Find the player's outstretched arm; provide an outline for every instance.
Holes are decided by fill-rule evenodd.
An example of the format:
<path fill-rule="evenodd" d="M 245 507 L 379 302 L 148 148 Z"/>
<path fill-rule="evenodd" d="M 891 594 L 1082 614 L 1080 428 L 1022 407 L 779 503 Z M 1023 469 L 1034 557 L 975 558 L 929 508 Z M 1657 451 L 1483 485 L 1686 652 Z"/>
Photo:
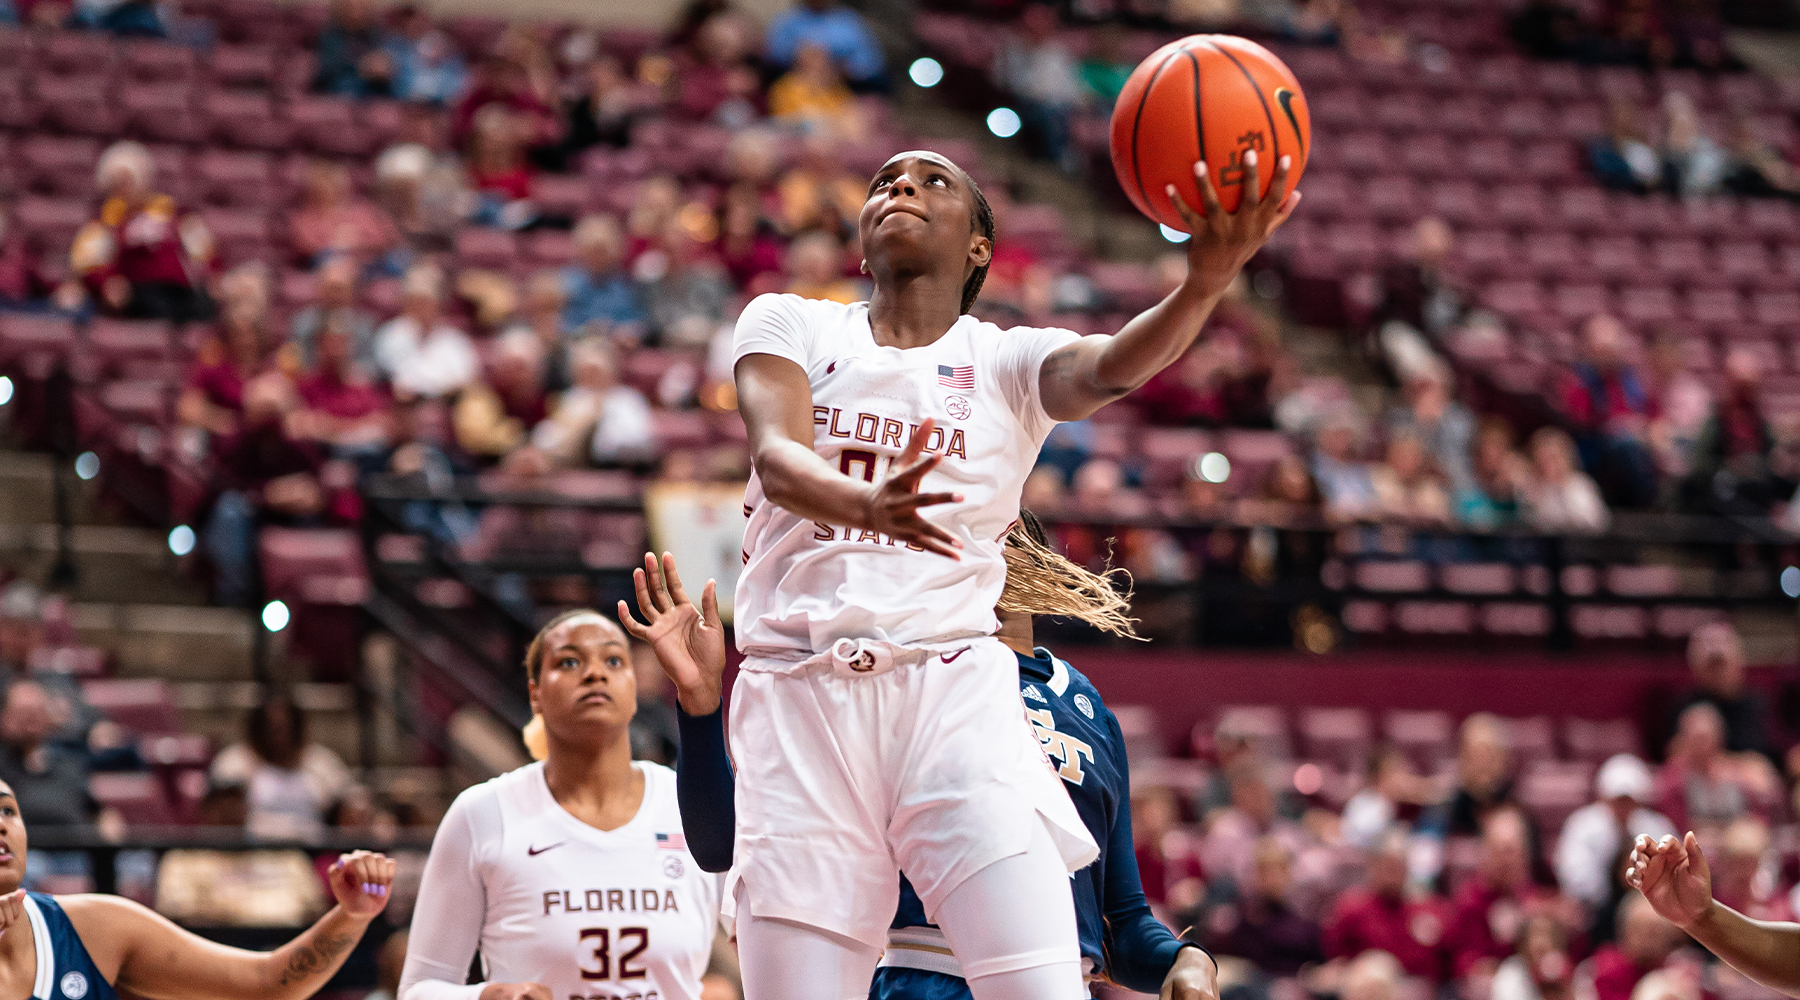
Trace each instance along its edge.
<path fill-rule="evenodd" d="M 1088 336 L 1047 356 L 1040 371 L 1040 393 L 1045 411 L 1056 420 L 1080 420 L 1137 388 L 1182 356 L 1197 338 L 1207 318 L 1238 273 L 1293 211 L 1299 200 L 1298 190 L 1280 200 L 1260 198 L 1259 164 L 1254 150 L 1244 155 L 1245 177 L 1241 202 L 1235 212 L 1224 212 L 1204 162 L 1195 165 L 1203 203 L 1198 211 L 1186 205 L 1171 184 L 1167 192 L 1193 237 L 1187 245 L 1188 274 L 1180 288 L 1130 321 L 1115 336 Z M 1277 163 L 1270 191 L 1285 191 L 1291 158 L 1283 155 Z"/>
<path fill-rule="evenodd" d="M 338 904 L 298 938 L 269 953 L 232 948 L 199 937 L 135 902 L 109 895 L 75 895 L 58 900 L 103 973 L 110 973 L 119 990 L 152 1000 L 301 1000 L 319 991 L 343 963 L 368 926 L 387 904 L 395 863 L 380 854 L 361 851 L 341 856 L 331 869 L 330 884 Z"/>
<path fill-rule="evenodd" d="M 1644 835 L 1636 839 L 1626 881 L 1641 891 L 1659 914 L 1684 930 L 1700 944 L 1740 972 L 1762 984 L 1791 996 L 1800 997 L 1800 924 L 1753 920 L 1712 898 L 1710 869 L 1691 831 L 1681 841 L 1669 835 L 1656 842 Z"/>
<path fill-rule="evenodd" d="M 923 446 L 933 427 L 927 419 L 881 478 L 872 482 L 850 476 L 832 466 L 815 452 L 811 387 L 805 371 L 793 361 L 770 354 L 749 354 L 738 361 L 735 371 L 739 410 L 746 426 L 753 462 L 765 495 L 772 502 L 796 515 L 827 524 L 871 530 L 954 558 L 961 543 L 949 532 L 921 516 L 920 508 L 962 499 L 954 493 L 919 493 L 920 481 L 943 459 L 940 454 L 925 454 Z"/>
<path fill-rule="evenodd" d="M 682 587 L 673 555 L 665 552 L 660 559 L 646 552 L 644 568 L 634 571 L 637 601 L 645 622 L 637 621 L 624 601 L 619 602 L 619 620 L 634 637 L 651 645 L 661 667 L 676 686 L 681 749 L 676 765 L 678 805 L 690 853 L 703 870 L 718 873 L 731 867 L 735 830 L 734 780 L 722 726 L 722 682 L 726 663 L 724 631 L 718 612 L 715 581 L 708 580 L 697 609 Z"/>

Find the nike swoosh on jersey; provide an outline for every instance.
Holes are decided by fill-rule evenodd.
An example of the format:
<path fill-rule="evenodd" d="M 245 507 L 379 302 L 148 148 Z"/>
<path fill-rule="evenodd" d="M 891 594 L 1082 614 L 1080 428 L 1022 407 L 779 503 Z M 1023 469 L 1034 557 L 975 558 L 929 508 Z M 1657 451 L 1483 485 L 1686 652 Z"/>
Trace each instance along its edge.
<path fill-rule="evenodd" d="M 968 651 L 969 647 L 963 647 L 954 651 L 948 653 L 942 654 L 939 658 L 942 662 L 947 663 L 952 662 Z"/>
<path fill-rule="evenodd" d="M 562 841 L 541 848 L 535 847 L 528 847 L 528 856 L 534 856 L 564 845 L 568 841 Z"/>

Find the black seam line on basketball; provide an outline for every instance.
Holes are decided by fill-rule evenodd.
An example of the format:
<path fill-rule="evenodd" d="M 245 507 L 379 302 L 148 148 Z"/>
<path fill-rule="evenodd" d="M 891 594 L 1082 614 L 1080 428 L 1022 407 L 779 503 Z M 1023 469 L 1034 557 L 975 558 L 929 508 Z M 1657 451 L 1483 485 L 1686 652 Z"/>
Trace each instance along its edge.
<path fill-rule="evenodd" d="M 1204 106 L 1201 99 L 1201 74 L 1197 58 L 1190 49 L 1184 47 L 1181 51 L 1190 61 L 1193 71 L 1193 102 L 1198 148 L 1197 162 L 1206 162 L 1206 149 L 1204 137 Z M 1205 204 L 1203 190 L 1200 195 L 1202 210 Z M 1196 177 L 1197 190 L 1200 178 Z"/>
<path fill-rule="evenodd" d="M 1148 98 L 1154 89 L 1155 82 L 1163 71 L 1173 60 L 1177 53 L 1171 52 L 1153 73 L 1140 96 L 1139 104 L 1134 116 L 1131 140 L 1132 161 L 1135 181 L 1144 204 L 1154 210 L 1154 206 L 1146 191 L 1141 174 L 1138 141 L 1143 111 Z M 1161 224 L 1160 212 L 1156 210 L 1153 217 Z"/>
<path fill-rule="evenodd" d="M 1281 107 L 1294 130 L 1299 147 L 1298 151 L 1303 161 L 1306 156 L 1306 139 L 1299 127 L 1296 116 L 1292 109 L 1292 102 L 1295 95 L 1294 91 L 1285 87 L 1278 87 L 1276 91 L 1277 102 Z"/>
<path fill-rule="evenodd" d="M 1268 102 L 1255 78 L 1239 60 L 1227 50 L 1210 42 L 1206 42 L 1231 61 L 1243 74 L 1262 105 L 1269 128 L 1276 163 L 1278 163 L 1281 155 L 1278 132 Z"/>

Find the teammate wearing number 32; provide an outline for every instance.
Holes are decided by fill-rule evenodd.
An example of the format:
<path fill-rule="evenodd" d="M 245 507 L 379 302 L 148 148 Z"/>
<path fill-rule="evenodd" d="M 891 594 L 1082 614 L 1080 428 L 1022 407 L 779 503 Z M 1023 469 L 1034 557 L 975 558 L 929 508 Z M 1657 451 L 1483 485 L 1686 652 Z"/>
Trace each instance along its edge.
<path fill-rule="evenodd" d="M 341 966 L 372 920 L 387 905 L 395 863 L 381 855 L 363 851 L 343 855 L 330 867 L 330 886 L 338 904 L 297 938 L 272 952 L 255 952 L 224 946 L 196 936 L 135 902 L 111 895 L 86 894 L 57 897 L 19 889 L 26 867 L 28 833 L 12 789 L 0 781 L 0 932 L 0 996 L 56 1000 L 118 1000 L 118 990 L 150 1000 L 302 1000 L 317 993 Z"/>
<path fill-rule="evenodd" d="M 1066 874 L 1093 861 L 1098 849 L 1034 738 L 1020 702 L 1017 659 L 996 637 L 995 607 L 1006 578 L 1002 540 L 1018 517 L 1021 486 L 1054 422 L 1082 419 L 1141 385 L 1188 350 L 1226 287 L 1298 201 L 1261 201 L 1257 158 L 1246 153 L 1243 201 L 1227 214 L 1198 163 L 1203 208 L 1180 207 L 1192 233 L 1183 285 L 1111 336 L 1082 337 L 1062 329 L 999 328 L 969 316 L 994 249 L 993 214 L 970 176 L 941 155 L 920 151 L 896 155 L 874 175 L 858 224 L 873 291 L 869 302 L 846 305 L 779 295 L 758 296 L 740 316 L 733 345 L 737 393 L 753 456 L 742 572 L 736 594 L 737 643 L 745 655 L 730 710 L 737 821 L 734 851 L 737 928 L 747 1000 L 842 1000 L 866 995 L 896 907 L 902 871 L 956 954 L 975 1000 L 1071 1000 L 1084 996 L 1076 922 Z M 1285 190 L 1288 158 L 1280 158 L 1272 189 Z"/>
<path fill-rule="evenodd" d="M 593 610 L 566 611 L 546 624 L 528 647 L 525 663 L 531 704 L 543 731 L 542 760 L 467 789 L 452 803 L 434 838 L 415 909 L 399 1000 L 698 1000 L 718 924 L 720 877 L 703 872 L 688 852 L 680 818 L 672 769 L 631 759 L 629 728 L 638 704 L 627 639 L 618 625 Z M 467 984 L 468 972 L 478 950 L 484 966 L 484 982 Z"/>

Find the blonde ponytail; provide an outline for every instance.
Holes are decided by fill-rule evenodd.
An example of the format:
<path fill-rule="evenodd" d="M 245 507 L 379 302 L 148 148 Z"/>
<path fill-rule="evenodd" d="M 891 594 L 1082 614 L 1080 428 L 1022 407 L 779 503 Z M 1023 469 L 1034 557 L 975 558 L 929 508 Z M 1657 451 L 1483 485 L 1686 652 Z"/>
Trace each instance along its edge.
<path fill-rule="evenodd" d="M 1131 577 L 1123 568 L 1109 568 L 1100 574 L 1089 571 L 1051 549 L 1041 523 L 1028 511 L 1021 510 L 1020 520 L 1005 539 L 1006 583 L 997 606 L 1008 613 L 1069 617 L 1084 621 L 1098 629 L 1121 637 L 1136 638 L 1134 619 L 1129 616 Z"/>

